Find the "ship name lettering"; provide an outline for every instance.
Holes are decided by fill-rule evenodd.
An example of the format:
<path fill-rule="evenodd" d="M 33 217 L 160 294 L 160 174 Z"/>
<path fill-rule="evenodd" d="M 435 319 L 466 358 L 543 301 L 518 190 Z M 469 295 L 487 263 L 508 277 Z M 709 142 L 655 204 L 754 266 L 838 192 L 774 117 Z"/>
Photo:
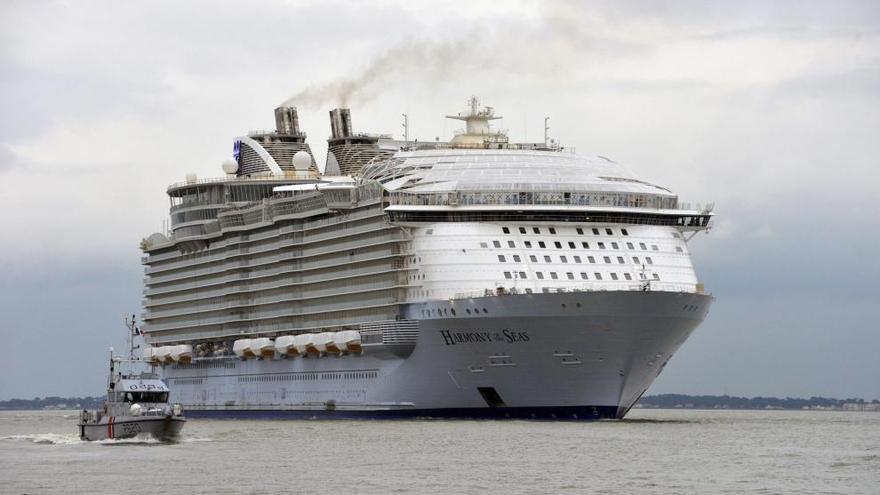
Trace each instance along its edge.
<path fill-rule="evenodd" d="M 528 342 L 530 339 L 527 332 L 505 329 L 500 333 L 493 333 L 485 331 L 463 332 L 455 332 L 448 330 L 441 330 L 441 335 L 444 341 L 445 345 L 451 345 L 477 343 L 482 343 L 503 342 L 507 343 Z"/>

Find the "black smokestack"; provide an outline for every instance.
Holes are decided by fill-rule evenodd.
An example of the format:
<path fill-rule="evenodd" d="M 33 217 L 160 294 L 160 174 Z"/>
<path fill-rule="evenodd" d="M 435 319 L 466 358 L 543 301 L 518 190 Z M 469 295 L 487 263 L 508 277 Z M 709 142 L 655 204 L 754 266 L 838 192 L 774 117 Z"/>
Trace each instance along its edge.
<path fill-rule="evenodd" d="M 275 109 L 274 112 L 275 113 L 276 129 L 277 133 L 283 135 L 299 135 L 300 133 L 297 110 L 294 106 L 286 107 L 282 106 Z"/>
<path fill-rule="evenodd" d="M 351 122 L 350 109 L 346 108 L 337 108 L 330 111 L 331 135 L 333 139 L 340 138 L 349 137 L 353 135 Z"/>

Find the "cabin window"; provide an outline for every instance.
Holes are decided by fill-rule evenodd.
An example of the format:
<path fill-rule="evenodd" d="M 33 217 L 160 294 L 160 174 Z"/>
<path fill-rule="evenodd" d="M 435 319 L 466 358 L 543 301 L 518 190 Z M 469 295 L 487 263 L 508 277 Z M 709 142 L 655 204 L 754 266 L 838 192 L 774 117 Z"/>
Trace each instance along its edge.
<path fill-rule="evenodd" d="M 550 256 L 545 255 L 544 257 L 544 261 L 548 263 L 551 263 L 552 261 Z"/>
<path fill-rule="evenodd" d="M 597 280 L 602 280 L 602 276 L 601 273 L 597 272 L 594 273 L 594 278 Z"/>
<path fill-rule="evenodd" d="M 527 275 L 526 272 L 521 272 L 523 271 L 519 272 L 519 278 L 524 280 L 527 279 Z"/>
<path fill-rule="evenodd" d="M 656 245 L 652 245 L 652 250 L 654 251 L 658 251 L 658 246 Z"/>
<path fill-rule="evenodd" d="M 590 249 L 588 242 L 582 242 L 582 247 L 585 249 Z"/>
<path fill-rule="evenodd" d="M 508 241 L 508 247 L 511 248 L 515 248 L 515 242 L 513 241 Z"/>
<path fill-rule="evenodd" d="M 519 263 L 517 262 L 521 262 L 521 258 L 520 255 L 513 255 L 513 261 Z"/>
<path fill-rule="evenodd" d="M 584 235 L 584 232 L 582 228 L 576 228 L 576 230 L 577 234 L 582 235 Z"/>
<path fill-rule="evenodd" d="M 558 276 L 556 272 L 551 272 L 551 278 L 554 280 L 558 280 Z"/>
<path fill-rule="evenodd" d="M 605 231 L 608 236 L 613 235 L 613 233 L 612 229 L 608 228 L 606 228 Z"/>
<path fill-rule="evenodd" d="M 610 264 L 611 262 L 611 261 L 610 257 L 606 256 L 604 256 L 603 259 L 606 264 Z"/>
<path fill-rule="evenodd" d="M 526 234 L 527 231 L 526 231 L 525 227 L 519 227 L 519 229 L 518 229 L 520 234 Z"/>
<path fill-rule="evenodd" d="M 574 280 L 574 274 L 571 272 L 567 272 L 566 275 L 569 280 Z"/>
<path fill-rule="evenodd" d="M 640 248 L 643 250 L 647 250 L 646 244 L 644 243 L 639 243 Z"/>
<path fill-rule="evenodd" d="M 618 256 L 617 259 L 619 264 L 624 264 L 625 262 L 624 257 L 620 256 Z"/>
<path fill-rule="evenodd" d="M 629 273 L 624 273 L 624 278 L 627 280 L 632 280 L 631 274 Z"/>
<path fill-rule="evenodd" d="M 556 233 L 556 231 L 554 227 L 549 227 L 549 229 L 548 229 L 550 234 L 555 235 Z"/>
<path fill-rule="evenodd" d="M 537 262 L 537 257 L 534 255 L 529 255 L 529 258 L 531 262 Z"/>
<path fill-rule="evenodd" d="M 574 249 L 576 249 L 576 246 L 574 242 L 568 242 L 568 244 L 569 248 Z"/>
<path fill-rule="evenodd" d="M 598 242 L 598 248 L 601 249 L 606 249 L 604 242 Z"/>
<path fill-rule="evenodd" d="M 504 275 L 505 279 L 512 279 L 512 275 L 511 272 L 504 272 Z"/>
<path fill-rule="evenodd" d="M 618 276 L 617 273 L 611 273 L 610 275 L 613 281 L 614 280 L 618 280 Z"/>
<path fill-rule="evenodd" d="M 488 248 L 488 244 L 485 242 L 480 242 L 480 247 L 483 248 Z"/>
<path fill-rule="evenodd" d="M 600 235 L 600 233 L 598 229 L 597 228 L 593 228 L 592 231 L 593 234 L 596 235 Z"/>
<path fill-rule="evenodd" d="M 501 246 L 500 242 L 496 240 L 494 241 L 493 242 L 493 246 L 496 248 L 500 248 Z"/>
<path fill-rule="evenodd" d="M 562 249 L 562 247 L 561 242 L 557 241 L 555 241 L 554 244 L 557 249 Z"/>
<path fill-rule="evenodd" d="M 679 253 L 683 252 L 683 250 L 680 246 L 676 246 L 676 252 L 680 252 Z"/>
<path fill-rule="evenodd" d="M 539 247 L 543 249 L 544 248 L 546 248 L 546 245 L 544 241 L 539 241 Z"/>
<path fill-rule="evenodd" d="M 630 242 L 627 242 L 626 245 L 628 249 L 632 250 L 634 249 L 634 245 Z"/>
<path fill-rule="evenodd" d="M 583 280 L 588 280 L 588 277 L 586 272 L 581 272 L 580 275 Z"/>
<path fill-rule="evenodd" d="M 532 245 L 531 241 L 524 241 L 524 246 L 529 249 L 533 248 L 532 247 Z"/>
<path fill-rule="evenodd" d="M 596 262 L 594 257 L 592 256 L 587 256 L 589 263 L 594 263 Z"/>
<path fill-rule="evenodd" d="M 619 249 L 619 246 L 617 242 L 612 242 L 611 244 L 613 249 Z"/>
<path fill-rule="evenodd" d="M 501 262 L 506 262 L 505 256 L 503 255 L 498 255 L 498 261 Z"/>
<path fill-rule="evenodd" d="M 623 228 L 622 227 L 621 232 L 623 236 L 627 236 L 629 235 L 627 229 Z"/>
<path fill-rule="evenodd" d="M 542 280 L 544 279 L 544 275 L 543 272 L 536 272 L 536 274 L 537 278 Z"/>
<path fill-rule="evenodd" d="M 560 256 L 560 261 L 563 263 L 567 263 L 567 257 L 565 256 Z"/>
<path fill-rule="evenodd" d="M 504 234 L 509 234 L 510 232 L 508 227 L 503 227 L 502 230 Z"/>
<path fill-rule="evenodd" d="M 654 272 L 653 277 L 656 280 L 660 280 L 659 274 L 655 273 Z"/>
<path fill-rule="evenodd" d="M 577 263 L 582 263 L 582 260 L 580 256 L 574 256 L 574 261 Z"/>
<path fill-rule="evenodd" d="M 646 262 L 650 265 L 654 264 L 653 263 L 653 261 L 651 257 L 646 257 Z"/>
<path fill-rule="evenodd" d="M 539 228 L 537 227 L 533 227 L 533 233 L 536 234 L 540 234 L 541 232 Z"/>

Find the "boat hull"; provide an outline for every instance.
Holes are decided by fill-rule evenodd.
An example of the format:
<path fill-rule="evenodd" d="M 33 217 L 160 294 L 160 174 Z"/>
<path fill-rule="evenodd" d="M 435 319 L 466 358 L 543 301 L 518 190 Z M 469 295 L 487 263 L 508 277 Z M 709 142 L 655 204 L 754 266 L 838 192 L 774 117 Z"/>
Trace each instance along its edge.
<path fill-rule="evenodd" d="M 190 417 L 240 417 L 263 418 L 306 417 L 350 417 L 401 418 L 405 417 L 587 419 L 622 418 L 658 375 L 668 361 L 707 314 L 712 296 L 690 293 L 622 291 L 591 292 L 517 295 L 412 303 L 406 306 L 404 316 L 409 321 L 417 321 L 417 339 L 411 348 L 399 345 L 364 346 L 364 354 L 269 360 L 214 359 L 202 365 L 166 367 L 165 374 L 175 402 L 182 402 Z"/>
<path fill-rule="evenodd" d="M 141 417 L 129 416 L 125 417 L 111 416 L 106 416 L 96 423 L 78 423 L 81 440 L 93 441 L 111 439 L 124 439 L 138 437 L 150 437 L 164 441 L 171 440 L 178 437 L 186 420 L 182 417 Z"/>

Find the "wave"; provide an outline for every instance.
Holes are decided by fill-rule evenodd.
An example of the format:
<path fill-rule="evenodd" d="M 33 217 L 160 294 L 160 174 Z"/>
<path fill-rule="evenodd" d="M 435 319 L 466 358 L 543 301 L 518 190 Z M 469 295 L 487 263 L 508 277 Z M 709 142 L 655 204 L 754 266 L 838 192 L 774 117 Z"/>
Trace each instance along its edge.
<path fill-rule="evenodd" d="M 81 441 L 77 435 L 73 434 L 64 434 L 47 433 L 43 434 L 36 434 L 14 435 L 0 437 L 0 441 L 24 441 L 36 444 L 53 445 L 66 445 L 80 443 Z"/>

